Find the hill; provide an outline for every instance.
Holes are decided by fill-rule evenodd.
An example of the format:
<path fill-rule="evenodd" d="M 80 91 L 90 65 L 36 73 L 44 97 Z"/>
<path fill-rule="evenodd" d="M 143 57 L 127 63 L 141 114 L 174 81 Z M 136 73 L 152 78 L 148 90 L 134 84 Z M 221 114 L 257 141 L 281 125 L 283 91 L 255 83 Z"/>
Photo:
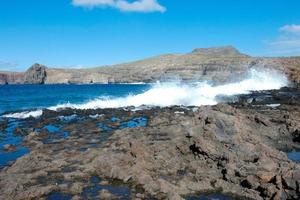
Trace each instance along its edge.
<path fill-rule="evenodd" d="M 257 57 L 251 57 L 240 52 L 235 48 L 231 46 L 223 46 L 225 47 L 203 48 L 198 48 L 187 54 L 167 54 L 132 62 L 109 66 L 103 66 L 94 68 L 80 69 L 49 68 L 39 64 L 35 64 L 24 73 L 0 72 L 0 84 L 16 84 L 20 83 L 41 84 L 82 83 L 131 83 L 142 82 L 149 83 L 159 81 L 166 81 L 179 79 L 188 82 L 203 80 L 210 81 L 216 83 L 222 83 L 239 79 L 251 68 L 270 68 L 282 71 L 288 75 L 292 81 L 300 83 L 300 57 L 275 58 Z"/>

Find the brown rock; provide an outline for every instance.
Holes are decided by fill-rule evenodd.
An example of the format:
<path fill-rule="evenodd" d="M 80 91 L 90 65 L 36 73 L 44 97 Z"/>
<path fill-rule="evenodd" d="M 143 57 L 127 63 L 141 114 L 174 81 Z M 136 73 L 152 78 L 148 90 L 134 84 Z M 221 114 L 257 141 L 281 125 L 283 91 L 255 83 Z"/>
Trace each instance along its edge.
<path fill-rule="evenodd" d="M 106 189 L 102 189 L 99 193 L 98 197 L 101 199 L 105 200 L 109 200 L 118 199 L 118 198 L 107 190 Z"/>
<path fill-rule="evenodd" d="M 7 151 L 14 151 L 16 147 L 12 144 L 7 144 L 5 145 L 4 146 L 4 150 Z"/>

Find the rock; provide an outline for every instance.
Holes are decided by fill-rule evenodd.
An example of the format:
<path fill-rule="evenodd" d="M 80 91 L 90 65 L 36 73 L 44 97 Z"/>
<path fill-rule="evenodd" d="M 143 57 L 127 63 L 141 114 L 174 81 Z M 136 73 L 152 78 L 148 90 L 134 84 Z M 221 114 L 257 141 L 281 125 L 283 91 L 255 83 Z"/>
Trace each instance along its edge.
<path fill-rule="evenodd" d="M 138 198 L 142 199 L 146 196 L 144 194 L 138 193 L 136 194 L 136 198 Z"/>
<path fill-rule="evenodd" d="M 5 146 L 3 147 L 5 151 L 14 151 L 16 147 L 12 144 L 5 144 L 7 145 L 3 145 Z"/>
<path fill-rule="evenodd" d="M 292 173 L 292 178 L 295 180 L 300 180 L 300 169 L 296 170 L 293 170 Z"/>
<path fill-rule="evenodd" d="M 283 186 L 287 189 L 294 190 L 296 191 L 297 189 L 297 185 L 296 180 L 295 180 L 291 178 L 286 177 L 282 177 Z"/>
<path fill-rule="evenodd" d="M 103 180 L 98 183 L 101 185 L 109 185 L 109 181 Z"/>
<path fill-rule="evenodd" d="M 84 186 L 84 184 L 82 183 L 76 182 L 75 184 L 74 182 L 70 188 L 70 192 L 73 194 L 78 194 L 82 193 Z"/>
<path fill-rule="evenodd" d="M 28 136 L 33 137 L 37 135 L 37 133 L 35 132 L 31 132 L 31 134 L 30 132 Z"/>
<path fill-rule="evenodd" d="M 83 198 L 82 198 L 78 195 L 74 195 L 76 196 L 73 196 L 71 200 L 83 200 Z"/>
<path fill-rule="evenodd" d="M 300 143 L 300 130 L 298 129 L 296 130 L 292 133 L 294 143 L 295 142 L 296 142 Z"/>
<path fill-rule="evenodd" d="M 38 64 L 35 64 L 29 68 L 25 73 L 25 78 L 24 83 L 27 84 L 44 84 L 46 80 L 47 75 L 46 71 L 46 67 L 42 65 Z"/>
<path fill-rule="evenodd" d="M 259 171 L 257 174 L 260 179 L 262 183 L 267 183 L 271 181 L 271 179 L 276 175 L 273 173 L 267 172 L 263 172 Z"/>
<path fill-rule="evenodd" d="M 224 57 L 234 57 L 239 58 L 237 57 L 245 58 L 243 57 L 248 57 L 250 56 L 241 53 L 235 48 L 232 46 L 224 46 L 224 47 L 206 48 L 198 48 L 192 51 L 192 54 L 208 57 L 213 57 L 217 58 Z"/>
<path fill-rule="evenodd" d="M 100 192 L 98 197 L 101 199 L 105 200 L 109 200 L 118 199 L 117 197 L 112 194 L 107 190 L 106 189 L 102 189 Z"/>
<path fill-rule="evenodd" d="M 24 82 L 24 73 L 14 72 L 1 72 L 0 70 L 0 85 L 13 84 L 20 84 Z"/>
<path fill-rule="evenodd" d="M 299 191 L 300 169 L 299 165 L 290 161 L 283 151 L 282 147 L 291 147 L 297 145 L 293 140 L 293 133 L 299 121 L 300 111 L 298 104 L 283 104 L 289 100 L 283 100 L 282 105 L 277 109 L 251 105 L 244 107 L 239 104 L 221 104 L 214 106 L 202 106 L 194 111 L 186 107 L 154 108 L 143 110 L 106 109 L 84 110 L 45 111 L 41 117 L 36 119 L 24 119 L 22 126 L 23 134 L 28 137 L 35 135 L 31 140 L 24 140 L 22 144 L 31 149 L 28 154 L 16 160 L 12 165 L 0 170 L 0 199 L 20 199 L 28 194 L 32 199 L 47 198 L 52 191 L 58 191 L 68 194 L 77 195 L 80 199 L 83 188 L 93 187 L 102 189 L 111 186 L 116 190 L 131 191 L 134 198 L 140 199 L 151 197 L 158 199 L 180 199 L 184 196 L 220 192 L 234 196 L 240 199 L 299 199 Z M 62 115 L 69 116 L 75 114 L 81 119 L 64 125 L 61 129 L 70 132 L 70 137 L 44 143 L 45 138 L 49 137 L 49 133 L 34 135 L 32 131 L 50 124 L 56 125 L 55 119 Z M 147 126 L 143 127 L 120 129 L 119 125 L 137 117 L 145 117 L 148 121 Z M 99 199 L 109 199 L 118 198 L 105 189 L 97 194 Z M 103 137 L 98 123 L 103 123 L 113 129 L 107 137 Z M 100 113 L 104 115 L 96 119 L 84 116 L 96 115 Z M 267 123 L 267 126 L 255 120 L 255 116 Z M 111 122 L 112 116 L 121 119 L 117 122 Z M 173 113 L 184 111 L 185 115 L 178 115 Z M 3 122 L 5 127 L 8 122 Z"/>
<path fill-rule="evenodd" d="M 251 189 L 256 189 L 260 184 L 258 178 L 252 175 L 248 175 L 250 176 L 247 176 L 247 178 L 241 182 L 241 185 L 246 188 Z"/>

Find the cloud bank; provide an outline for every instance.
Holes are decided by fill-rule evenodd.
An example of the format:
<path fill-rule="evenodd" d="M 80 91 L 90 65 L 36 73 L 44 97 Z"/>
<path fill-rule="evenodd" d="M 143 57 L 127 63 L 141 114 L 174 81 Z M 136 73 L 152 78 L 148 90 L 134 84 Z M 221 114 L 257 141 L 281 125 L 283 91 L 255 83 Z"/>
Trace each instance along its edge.
<path fill-rule="evenodd" d="M 281 32 L 293 34 L 299 34 L 300 36 L 300 25 L 296 25 L 295 24 L 291 25 L 286 25 L 282 27 L 279 29 Z"/>
<path fill-rule="evenodd" d="M 0 59 L 0 71 L 13 71 L 17 69 L 18 65 L 17 63 L 9 62 L 1 61 Z"/>
<path fill-rule="evenodd" d="M 279 36 L 273 41 L 269 43 L 269 45 L 271 49 L 275 54 L 290 55 L 300 55 L 300 25 L 290 24 L 292 25 L 285 25 L 279 28 Z"/>
<path fill-rule="evenodd" d="M 101 7 L 105 8 L 106 7 L 110 7 L 118 9 L 125 12 L 160 12 L 162 13 L 166 11 L 166 8 L 158 3 L 157 0 L 138 0 L 131 2 L 127 0 L 72 0 L 72 4 L 75 6 L 88 8 Z"/>

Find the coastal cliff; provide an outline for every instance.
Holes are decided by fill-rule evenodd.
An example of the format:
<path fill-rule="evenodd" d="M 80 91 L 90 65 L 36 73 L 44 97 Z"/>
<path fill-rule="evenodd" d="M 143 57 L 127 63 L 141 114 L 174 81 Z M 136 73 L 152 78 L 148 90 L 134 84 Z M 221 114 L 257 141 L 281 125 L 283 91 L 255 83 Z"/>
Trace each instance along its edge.
<path fill-rule="evenodd" d="M 224 46 L 226 47 L 204 48 L 198 48 L 187 54 L 168 54 L 137 61 L 115 65 L 84 69 L 75 69 L 49 68 L 39 64 L 35 64 L 24 73 L 0 72 L 0 84 L 17 84 L 21 83 L 32 84 L 50 84 L 81 83 L 129 83 L 142 82 L 149 83 L 158 81 L 165 81 L 177 79 L 185 81 L 194 81 L 205 80 L 217 83 L 223 83 L 228 81 L 237 79 L 251 68 L 269 68 L 282 71 L 288 75 L 291 81 L 300 83 L 300 57 L 277 58 L 251 57 L 241 53 L 232 46 Z"/>

